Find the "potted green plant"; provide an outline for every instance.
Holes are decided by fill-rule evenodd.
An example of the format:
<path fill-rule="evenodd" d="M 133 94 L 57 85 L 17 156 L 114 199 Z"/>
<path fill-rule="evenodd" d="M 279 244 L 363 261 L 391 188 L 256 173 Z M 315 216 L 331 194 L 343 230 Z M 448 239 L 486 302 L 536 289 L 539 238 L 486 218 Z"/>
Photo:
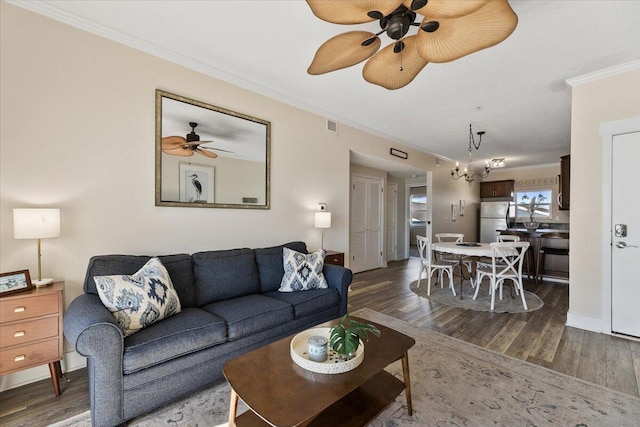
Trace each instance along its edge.
<path fill-rule="evenodd" d="M 375 326 L 357 321 L 349 317 L 348 312 L 340 320 L 337 325 L 333 326 L 330 331 L 329 344 L 330 348 L 336 352 L 344 360 L 348 360 L 355 356 L 357 350 L 360 344 L 360 339 L 364 342 L 368 340 L 368 334 L 371 333 L 378 337 L 382 334 Z"/>

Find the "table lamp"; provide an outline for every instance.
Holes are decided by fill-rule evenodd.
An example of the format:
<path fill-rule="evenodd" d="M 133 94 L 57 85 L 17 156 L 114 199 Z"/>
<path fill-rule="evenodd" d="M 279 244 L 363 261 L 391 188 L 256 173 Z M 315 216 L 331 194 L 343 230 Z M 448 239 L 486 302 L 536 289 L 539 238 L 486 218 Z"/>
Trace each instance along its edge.
<path fill-rule="evenodd" d="M 331 213 L 326 211 L 327 205 L 322 203 L 318 205 L 318 210 L 315 214 L 315 228 L 319 228 L 322 229 L 322 238 L 321 249 L 324 249 L 324 229 L 331 227 Z"/>
<path fill-rule="evenodd" d="M 52 278 L 42 278 L 41 271 L 41 238 L 47 238 L 58 237 L 60 234 L 60 209 L 52 209 L 28 208 L 24 209 L 13 209 L 14 227 L 14 239 L 37 239 L 38 269 L 38 279 L 31 281 L 35 287 L 45 286 L 54 282 Z"/>

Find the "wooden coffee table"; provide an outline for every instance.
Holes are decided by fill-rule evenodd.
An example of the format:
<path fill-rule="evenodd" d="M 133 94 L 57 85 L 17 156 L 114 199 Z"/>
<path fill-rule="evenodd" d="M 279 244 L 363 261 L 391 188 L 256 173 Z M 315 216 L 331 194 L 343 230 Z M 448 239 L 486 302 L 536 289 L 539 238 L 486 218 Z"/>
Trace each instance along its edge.
<path fill-rule="evenodd" d="M 415 343 L 414 339 L 397 331 L 367 320 L 355 318 L 361 321 L 373 324 L 381 330 L 381 337 L 370 336 L 369 341 L 365 343 L 365 357 L 361 365 L 349 372 L 338 374 L 322 374 L 309 371 L 297 365 L 290 357 L 290 343 L 295 334 L 250 352 L 226 363 L 223 368 L 223 372 L 231 387 L 229 426 L 276 426 L 280 427 L 305 426 L 364 426 L 384 410 L 405 389 L 408 414 L 412 414 L 408 351 Z M 386 366 L 402 358 L 404 382 L 383 370 Z M 236 417 L 239 397 L 251 410 Z M 330 326 L 339 320 L 335 320 L 318 326 Z"/>

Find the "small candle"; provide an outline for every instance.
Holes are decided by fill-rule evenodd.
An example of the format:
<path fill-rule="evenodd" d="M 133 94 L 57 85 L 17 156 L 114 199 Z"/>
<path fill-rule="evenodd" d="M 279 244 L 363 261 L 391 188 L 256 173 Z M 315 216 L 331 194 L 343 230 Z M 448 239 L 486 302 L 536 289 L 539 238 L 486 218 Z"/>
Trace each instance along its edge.
<path fill-rule="evenodd" d="M 328 341 L 326 337 L 320 336 L 311 336 L 308 340 L 308 356 L 310 360 L 318 362 L 324 362 L 327 358 L 327 345 Z"/>

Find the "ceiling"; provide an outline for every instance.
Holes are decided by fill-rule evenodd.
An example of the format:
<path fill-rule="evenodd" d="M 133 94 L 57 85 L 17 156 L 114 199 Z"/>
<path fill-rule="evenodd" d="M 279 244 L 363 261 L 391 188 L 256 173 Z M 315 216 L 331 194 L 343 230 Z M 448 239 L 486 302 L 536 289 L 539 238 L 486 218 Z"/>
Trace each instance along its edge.
<path fill-rule="evenodd" d="M 319 76 L 308 75 L 306 71 L 318 47 L 326 40 L 342 32 L 357 29 L 378 32 L 378 22 L 358 25 L 336 25 L 315 18 L 305 1 L 248 1 L 69 1 L 55 0 L 12 3 L 276 99 L 438 156 L 444 159 L 466 161 L 470 122 L 474 132 L 485 131 L 481 148 L 473 154 L 478 166 L 488 159 L 505 156 L 508 168 L 555 163 L 570 151 L 570 117 L 571 89 L 565 80 L 640 59 L 640 1 L 602 0 L 579 1 L 557 0 L 511 0 L 510 4 L 519 18 L 518 26 L 512 35 L 500 44 L 449 63 L 429 64 L 407 87 L 392 91 L 367 83 L 361 76 L 363 64 Z M 367 156 L 360 156 L 361 161 L 367 164 Z M 389 42 L 383 38 L 383 48 Z"/>

